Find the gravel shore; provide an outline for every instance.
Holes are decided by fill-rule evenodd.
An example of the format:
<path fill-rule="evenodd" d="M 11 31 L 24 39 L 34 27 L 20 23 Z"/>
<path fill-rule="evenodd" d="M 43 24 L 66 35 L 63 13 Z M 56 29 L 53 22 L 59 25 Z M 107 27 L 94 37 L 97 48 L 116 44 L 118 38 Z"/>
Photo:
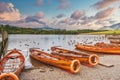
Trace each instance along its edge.
<path fill-rule="evenodd" d="M 111 67 L 107 67 L 99 65 L 98 65 L 94 67 L 89 67 L 82 65 L 81 64 L 81 69 L 79 73 L 75 74 L 72 74 L 61 69 L 53 67 L 54 66 L 51 66 L 35 61 L 39 64 L 34 64 L 34 59 L 33 61 L 32 59 L 33 62 L 30 62 L 34 65 L 32 66 L 37 66 L 32 68 L 32 69 L 27 70 L 23 70 L 23 71 L 20 75 L 20 77 L 19 75 L 20 80 L 120 80 L 120 56 L 118 55 L 105 55 L 100 57 L 100 61 L 101 63 L 115 65 Z"/>

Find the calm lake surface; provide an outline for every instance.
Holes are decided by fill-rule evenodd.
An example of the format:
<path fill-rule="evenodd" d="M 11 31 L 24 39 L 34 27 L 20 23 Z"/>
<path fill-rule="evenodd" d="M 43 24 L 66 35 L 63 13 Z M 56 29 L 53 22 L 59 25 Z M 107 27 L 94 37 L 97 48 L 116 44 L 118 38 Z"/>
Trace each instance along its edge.
<path fill-rule="evenodd" d="M 22 50 L 25 57 L 27 57 L 28 55 L 28 58 L 26 58 L 26 66 L 30 65 L 29 59 L 29 48 L 39 48 L 43 51 L 48 52 L 50 52 L 50 48 L 53 46 L 60 46 L 67 49 L 74 50 L 75 50 L 75 49 L 74 45 L 78 43 L 91 44 L 95 44 L 97 42 L 104 42 L 109 43 L 109 39 L 106 38 L 105 35 L 28 35 L 24 34 L 26 35 L 16 34 L 18 35 L 11 34 L 10 36 L 9 34 L 9 39 L 8 50 L 10 50 L 16 48 Z"/>
<path fill-rule="evenodd" d="M 72 49 L 74 49 L 74 45 L 78 43 L 91 44 L 93 44 L 97 42 L 104 42 L 109 43 L 109 40 L 104 36 L 106 35 L 9 35 L 9 41 L 8 50 L 15 48 L 22 50 L 29 50 L 29 48 L 34 48 L 32 47 L 37 48 L 39 48 L 45 50 L 43 51 L 48 51 L 48 48 L 49 50 L 51 46 L 60 46 Z"/>

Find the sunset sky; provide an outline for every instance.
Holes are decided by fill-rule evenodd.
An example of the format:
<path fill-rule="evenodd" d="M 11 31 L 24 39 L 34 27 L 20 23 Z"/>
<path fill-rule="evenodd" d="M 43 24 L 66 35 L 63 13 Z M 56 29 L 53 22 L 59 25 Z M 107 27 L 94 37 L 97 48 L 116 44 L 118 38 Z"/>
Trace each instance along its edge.
<path fill-rule="evenodd" d="M 16 26 L 20 27 L 24 27 L 29 28 L 27 27 L 34 28 L 38 28 L 42 27 L 47 26 L 54 28 L 65 29 L 69 30 L 84 29 L 98 29 L 105 26 L 109 26 L 113 24 L 120 23 L 120 0 L 0 0 L 0 24 L 7 24 Z"/>

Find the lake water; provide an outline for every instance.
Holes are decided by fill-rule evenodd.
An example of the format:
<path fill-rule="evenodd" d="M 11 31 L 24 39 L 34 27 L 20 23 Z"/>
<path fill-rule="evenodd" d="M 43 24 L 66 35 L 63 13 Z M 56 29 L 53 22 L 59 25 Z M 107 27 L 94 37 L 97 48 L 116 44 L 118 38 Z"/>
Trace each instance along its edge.
<path fill-rule="evenodd" d="M 97 42 L 104 42 L 109 43 L 109 40 L 104 36 L 106 35 L 9 35 L 9 41 L 8 50 L 15 48 L 22 50 L 29 50 L 29 48 L 34 48 L 32 47 L 43 49 L 41 50 L 48 51 L 48 48 L 49 50 L 51 46 L 60 46 L 68 48 L 73 49 L 74 45 L 78 43 L 91 44 L 93 44 Z"/>
<path fill-rule="evenodd" d="M 10 50 L 16 48 L 22 50 L 25 57 L 28 56 L 28 58 L 26 58 L 26 66 L 31 65 L 29 61 L 29 48 L 39 48 L 43 51 L 50 52 L 50 48 L 53 46 L 60 46 L 71 50 L 75 50 L 75 49 L 74 45 L 78 43 L 91 44 L 95 44 L 97 42 L 104 42 L 109 43 L 109 40 L 104 36 L 106 35 L 23 35 L 19 34 L 21 35 L 17 34 L 18 35 L 11 34 L 10 36 L 9 34 L 9 39 L 8 50 Z"/>

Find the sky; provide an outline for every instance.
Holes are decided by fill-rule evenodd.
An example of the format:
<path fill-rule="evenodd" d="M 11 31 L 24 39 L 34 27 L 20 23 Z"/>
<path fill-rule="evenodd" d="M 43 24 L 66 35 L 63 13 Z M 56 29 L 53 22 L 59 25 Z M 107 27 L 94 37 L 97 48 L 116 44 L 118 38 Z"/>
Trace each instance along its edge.
<path fill-rule="evenodd" d="M 109 26 L 118 23 L 120 23 L 120 0 L 0 0 L 0 24 L 6 25 L 7 24 L 19 27 L 32 28 L 40 28 L 46 26 L 59 29 L 75 30 L 80 29 L 95 29 L 95 30 L 105 26 Z"/>

